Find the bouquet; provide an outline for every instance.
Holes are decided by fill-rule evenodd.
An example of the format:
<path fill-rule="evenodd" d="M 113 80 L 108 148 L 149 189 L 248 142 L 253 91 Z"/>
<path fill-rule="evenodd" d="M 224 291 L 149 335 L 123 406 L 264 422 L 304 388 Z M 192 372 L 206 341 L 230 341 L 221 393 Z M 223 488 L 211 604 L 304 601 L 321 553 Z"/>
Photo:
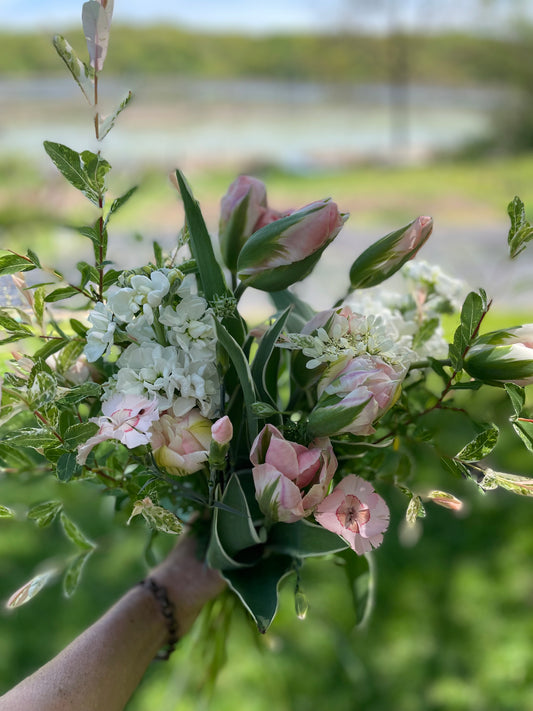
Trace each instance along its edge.
<path fill-rule="evenodd" d="M 411 453 L 431 447 L 447 472 L 472 481 L 480 492 L 500 487 L 529 497 L 533 491 L 533 480 L 492 469 L 486 460 L 498 442 L 498 427 L 470 415 L 468 394 L 485 387 L 505 388 L 512 408 L 511 426 L 531 452 L 533 440 L 525 410 L 525 387 L 533 382 L 533 324 L 484 333 L 483 322 L 491 304 L 484 290 L 469 293 L 460 305 L 461 285 L 437 268 L 413 259 L 432 233 L 433 221 L 424 215 L 382 238 L 352 261 L 344 286 L 339 278 L 339 300 L 318 314 L 299 298 L 293 286 L 309 276 L 348 218 L 333 201 L 321 198 L 297 210 L 280 211 L 268 205 L 265 185 L 255 177 L 238 176 L 221 201 L 218 247 L 213 243 L 187 181 L 179 170 L 172 177 L 182 201 L 186 220 L 173 253 L 166 255 L 155 242 L 153 261 L 126 272 L 106 258 L 114 216 L 134 194 L 135 188 L 111 199 L 107 183 L 111 167 L 99 150 L 78 152 L 60 143 L 45 142 L 45 150 L 61 174 L 94 205 L 94 220 L 76 230 L 93 244 L 94 261 L 77 263 L 78 278 L 66 281 L 56 269 L 44 269 L 36 253 L 5 251 L 0 256 L 0 275 L 12 279 L 20 297 L 0 310 L 1 343 L 13 350 L 2 381 L 0 462 L 4 472 L 46 472 L 68 485 L 86 479 L 114 498 L 122 520 L 143 517 L 149 530 L 177 536 L 188 524 L 204 542 L 207 564 L 219 570 L 263 633 L 275 617 L 280 581 L 293 573 L 297 614 L 304 618 L 308 602 L 299 586 L 299 570 L 309 556 L 335 556 L 347 572 L 360 620 L 364 619 L 370 604 L 372 550 L 381 545 L 389 524 L 388 496 L 394 487 L 405 494 L 407 524 L 413 527 L 431 503 L 456 511 L 463 505 L 452 491 L 429 489 L 419 482 Z M 113 0 L 88 0 L 82 10 L 90 62 L 82 61 L 62 36 L 53 43 L 94 112 L 96 139 L 101 143 L 131 99 L 131 93 L 109 117 L 101 115 L 97 87 L 107 51 Z M 63 591 L 71 596 L 95 547 L 55 499 L 31 507 L 26 516 L 43 527 L 58 517 L 78 552 L 63 568 Z M 458 452 L 445 452 L 423 423 L 430 412 L 443 411 L 469 422 L 475 433 Z M 250 327 L 239 311 L 240 296 L 249 288 L 270 294 L 272 316 Z M 511 256 L 516 258 L 533 236 L 522 202 L 516 197 L 509 207 Z M 11 608 L 29 600 L 58 570 L 38 574 L 9 599 Z M 459 313 L 453 338 L 447 344 L 442 317 Z M 403 279 L 403 291 L 397 293 L 382 285 L 397 272 Z M 29 283 L 26 273 L 46 274 Z M 15 515 L 3 505 L 0 517 Z"/>

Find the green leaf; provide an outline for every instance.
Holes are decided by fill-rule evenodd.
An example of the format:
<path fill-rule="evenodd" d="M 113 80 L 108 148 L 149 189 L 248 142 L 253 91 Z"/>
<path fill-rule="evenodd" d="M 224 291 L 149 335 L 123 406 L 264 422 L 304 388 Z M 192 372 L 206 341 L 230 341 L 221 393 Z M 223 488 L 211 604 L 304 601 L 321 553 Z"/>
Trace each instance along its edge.
<path fill-rule="evenodd" d="M 29 271 L 35 269 L 36 265 L 28 258 L 15 254 L 7 253 L 0 256 L 0 276 L 4 276 L 14 274 L 20 271 Z"/>
<path fill-rule="evenodd" d="M 507 393 L 511 401 L 516 417 L 519 417 L 521 413 L 525 403 L 525 389 L 522 387 L 514 383 L 505 383 L 504 386 Z"/>
<path fill-rule="evenodd" d="M 92 422 L 85 422 L 73 425 L 67 429 L 64 435 L 64 447 L 68 450 L 73 451 L 81 444 L 83 444 L 98 431 L 99 428 L 97 424 Z"/>
<path fill-rule="evenodd" d="M 106 228 L 108 224 L 110 219 L 130 198 L 137 190 L 139 186 L 132 186 L 125 194 L 120 197 L 116 198 L 111 204 L 110 208 L 105 218 L 104 223 L 104 228 Z"/>
<path fill-rule="evenodd" d="M 65 534 L 78 548 L 85 550 L 92 550 L 96 547 L 94 543 L 87 538 L 76 524 L 63 512 L 60 513 L 60 521 Z"/>
<path fill-rule="evenodd" d="M 239 477 L 234 472 L 229 480 L 221 500 L 224 507 L 218 507 L 214 510 L 212 526 L 212 533 L 207 554 L 207 560 L 211 566 L 220 570 L 235 569 L 252 565 L 255 561 L 257 556 L 253 556 L 251 561 L 243 560 L 234 560 L 238 553 L 246 549 L 250 549 L 263 543 L 265 539 L 256 532 L 242 485 Z"/>
<path fill-rule="evenodd" d="M 533 452 L 533 432 L 530 427 L 528 427 L 526 423 L 518 422 L 514 421 L 512 425 L 515 432 L 520 438 L 526 447 L 529 451 Z"/>
<path fill-rule="evenodd" d="M 70 598 L 78 587 L 83 569 L 87 561 L 93 552 L 93 549 L 80 552 L 69 564 L 63 577 L 62 586 L 64 595 L 68 598 Z"/>
<path fill-rule="evenodd" d="M 93 153 L 86 151 L 80 154 L 66 146 L 55 142 L 45 141 L 44 148 L 51 159 L 61 173 L 71 185 L 82 192 L 94 205 L 98 206 L 102 195 L 102 191 L 98 183 L 98 179 L 103 164 L 108 164 Z M 89 165 L 85 165 L 88 160 Z"/>
<path fill-rule="evenodd" d="M 72 318 L 69 323 L 71 327 L 75 334 L 83 338 L 86 338 L 87 331 L 89 330 L 88 327 L 76 319 Z"/>
<path fill-rule="evenodd" d="M 50 356 L 56 353 L 62 349 L 70 343 L 69 339 L 59 337 L 48 341 L 36 351 L 33 357 L 37 360 L 39 359 L 46 360 Z"/>
<path fill-rule="evenodd" d="M 454 334 L 453 345 L 450 345 L 449 356 L 452 363 L 452 367 L 457 371 L 461 370 L 463 366 L 463 358 L 472 340 L 476 336 L 480 323 L 488 308 L 484 293 L 481 295 L 475 292 L 470 292 L 465 299 L 462 307 L 460 324 Z"/>
<path fill-rule="evenodd" d="M 114 126 L 117 119 L 120 114 L 129 104 L 133 97 L 131 90 L 126 97 L 121 102 L 114 112 L 100 120 L 99 129 L 99 140 L 103 140 Z"/>
<path fill-rule="evenodd" d="M 72 286 L 68 286 L 66 287 L 62 287 L 54 290 L 48 294 L 46 296 L 44 300 L 48 303 L 56 302 L 62 300 L 75 296 L 80 294 L 80 289 Z"/>
<path fill-rule="evenodd" d="M 372 555 L 368 554 L 361 556 L 355 554 L 350 548 L 336 555 L 336 560 L 342 561 L 344 570 L 346 574 L 353 600 L 357 624 L 358 627 L 364 626 L 369 619 L 374 605 L 375 597 L 375 563 Z"/>
<path fill-rule="evenodd" d="M 34 334 L 33 330 L 19 321 L 11 317 L 4 311 L 0 309 L 0 328 L 8 332 L 9 333 L 20 334 L 20 337 L 24 337 L 33 336 Z"/>
<path fill-rule="evenodd" d="M 101 386 L 96 383 L 88 382 L 81 385 L 73 387 L 60 398 L 57 402 L 59 404 L 76 404 L 85 400 L 88 398 L 96 398 L 100 397 L 101 391 Z M 94 423 L 88 423 L 92 425 Z"/>
<path fill-rule="evenodd" d="M 420 497 L 421 496 L 412 496 L 406 511 L 406 521 L 410 526 L 414 526 L 418 518 L 424 518 L 426 514 L 425 510 Z"/>
<path fill-rule="evenodd" d="M 470 473 L 467 467 L 461 462 L 449 457 L 442 457 L 441 462 L 443 466 L 448 472 L 457 477 L 462 478 L 469 478 Z"/>
<path fill-rule="evenodd" d="M 533 229 L 526 219 L 524 202 L 517 196 L 509 203 L 507 210 L 511 223 L 508 235 L 508 243 L 510 250 L 510 256 L 512 260 L 519 255 L 526 247 L 527 243 L 533 239 Z"/>
<path fill-rule="evenodd" d="M 193 196 L 189 186 L 181 172 L 177 170 L 176 175 L 180 193 L 183 201 L 188 229 L 190 236 L 190 245 L 192 254 L 197 264 L 203 292 L 207 301 L 211 304 L 217 296 L 230 296 L 221 268 L 215 257 L 212 243 L 199 206 Z"/>
<path fill-rule="evenodd" d="M 434 334 L 440 323 L 439 319 L 435 317 L 424 321 L 414 336 L 412 346 L 413 349 L 416 350 L 429 340 Z"/>
<path fill-rule="evenodd" d="M 15 512 L 11 509 L 10 508 L 3 505 L 0 505 L 0 519 L 5 518 L 14 518 L 15 516 Z"/>
<path fill-rule="evenodd" d="M 251 374 L 261 400 L 270 401 L 276 406 L 277 393 L 269 392 L 266 381 L 267 366 L 278 339 L 286 323 L 291 310 L 288 306 L 262 337 L 251 367 Z"/>
<path fill-rule="evenodd" d="M 499 429 L 495 424 L 491 424 L 488 428 L 479 434 L 455 455 L 455 459 L 467 463 L 476 462 L 484 458 L 489 455 L 497 444 L 499 433 Z"/>
<path fill-rule="evenodd" d="M 57 438 L 48 430 L 41 428 L 21 428 L 21 429 L 8 433 L 3 437 L 2 441 L 12 447 L 29 447 L 35 449 L 39 449 L 43 447 L 57 442 Z"/>
<path fill-rule="evenodd" d="M 75 475 L 81 472 L 82 468 L 76 461 L 76 454 L 73 452 L 65 452 L 59 458 L 56 467 L 56 474 L 59 481 L 66 482 L 70 481 Z"/>
<path fill-rule="evenodd" d="M 233 570 L 224 570 L 222 574 L 229 586 L 237 595 L 245 607 L 249 611 L 256 623 L 259 631 L 263 634 L 268 629 L 276 613 L 278 605 L 278 590 L 283 579 L 293 571 L 293 560 L 290 556 L 272 555 L 262 559 L 252 568 Z"/>
<path fill-rule="evenodd" d="M 58 500 L 52 500 L 35 505 L 27 512 L 27 518 L 34 521 L 40 528 L 45 527 L 52 523 L 56 516 L 63 509 L 63 503 Z"/>
<path fill-rule="evenodd" d="M 93 105 L 94 99 L 94 69 L 80 60 L 71 46 L 61 35 L 56 35 L 53 39 L 53 44 L 57 52 L 66 65 L 90 105 Z"/>
<path fill-rule="evenodd" d="M 254 382 L 249 367 L 247 358 L 235 339 L 233 338 L 223 325 L 216 321 L 217 336 L 220 344 L 226 351 L 236 371 L 242 391 L 244 400 L 248 430 L 249 445 L 251 445 L 257 434 L 257 420 L 253 411 L 253 405 L 258 399 L 255 390 Z"/>
<path fill-rule="evenodd" d="M 286 324 L 289 331 L 299 333 L 304 325 L 315 316 L 315 312 L 307 303 L 303 301 L 295 294 L 286 289 L 281 291 L 273 291 L 268 294 L 270 298 L 278 310 L 282 311 L 291 306 L 290 314 Z"/>
<path fill-rule="evenodd" d="M 293 523 L 277 523 L 270 529 L 266 546 L 275 552 L 290 555 L 296 558 L 302 558 L 320 556 L 345 550 L 348 546 L 347 542 L 337 535 L 320 526 L 304 520 Z"/>

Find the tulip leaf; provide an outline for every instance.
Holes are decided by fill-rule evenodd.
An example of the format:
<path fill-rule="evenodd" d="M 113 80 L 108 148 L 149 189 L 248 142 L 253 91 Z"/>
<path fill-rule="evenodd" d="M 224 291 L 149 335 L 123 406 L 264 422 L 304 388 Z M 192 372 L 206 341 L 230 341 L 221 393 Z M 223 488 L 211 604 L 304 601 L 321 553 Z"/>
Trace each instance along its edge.
<path fill-rule="evenodd" d="M 260 397 L 266 401 L 270 400 L 276 406 L 276 393 L 271 392 L 266 382 L 267 368 L 268 364 L 279 337 L 286 323 L 291 311 L 289 306 L 278 318 L 275 322 L 263 336 L 256 353 L 251 368 L 251 374 L 258 391 Z"/>
<path fill-rule="evenodd" d="M 192 254 L 197 264 L 204 295 L 210 304 L 217 297 L 227 296 L 229 292 L 221 269 L 216 259 L 210 237 L 198 203 L 194 198 L 190 188 L 181 172 L 176 169 L 176 176 L 185 212 L 186 220 L 190 235 L 190 245 Z"/>
<path fill-rule="evenodd" d="M 372 555 L 367 554 L 362 556 L 357 555 L 351 550 L 345 550 L 337 555 L 338 559 L 342 560 L 344 569 L 347 576 L 354 603 L 354 609 L 358 627 L 364 625 L 369 618 L 371 612 L 374 604 L 375 594 L 375 564 Z"/>
<path fill-rule="evenodd" d="M 245 607 L 249 611 L 256 623 L 259 631 L 263 634 L 268 629 L 276 613 L 278 605 L 278 592 L 279 586 L 283 579 L 294 570 L 293 560 L 290 556 L 282 555 L 271 555 L 262 559 L 252 568 L 233 570 L 224 570 L 222 574 L 229 586 L 240 599 Z"/>
<path fill-rule="evenodd" d="M 279 291 L 274 291 L 270 292 L 270 298 L 278 310 L 283 310 L 290 306 L 291 310 L 287 323 L 287 327 L 289 331 L 299 333 L 304 325 L 315 316 L 315 312 L 307 303 L 302 300 L 295 294 L 286 289 Z"/>
<path fill-rule="evenodd" d="M 456 454 L 455 458 L 462 462 L 470 463 L 479 461 L 489 455 L 497 444 L 499 433 L 499 429 L 494 423 L 489 427 L 479 434 Z"/>
<path fill-rule="evenodd" d="M 236 371 L 242 391 L 246 413 L 246 417 L 248 428 L 249 445 L 251 445 L 257 434 L 257 420 L 254 414 L 253 407 L 254 403 L 259 399 L 255 391 L 255 386 L 245 354 L 232 336 L 220 322 L 216 321 L 217 336 L 220 344 L 226 351 Z"/>
<path fill-rule="evenodd" d="M 226 506 L 215 510 L 216 521 L 214 525 L 217 531 L 219 540 L 228 556 L 233 557 L 243 550 L 263 543 L 264 539 L 257 533 L 253 524 L 245 494 L 238 476 L 234 472 L 227 483 L 221 502 Z"/>
<path fill-rule="evenodd" d="M 349 545 L 340 536 L 320 526 L 304 520 L 293 523 L 276 523 L 269 531 L 267 547 L 275 552 L 290 555 L 296 558 L 301 558 L 325 555 L 345 550 Z"/>

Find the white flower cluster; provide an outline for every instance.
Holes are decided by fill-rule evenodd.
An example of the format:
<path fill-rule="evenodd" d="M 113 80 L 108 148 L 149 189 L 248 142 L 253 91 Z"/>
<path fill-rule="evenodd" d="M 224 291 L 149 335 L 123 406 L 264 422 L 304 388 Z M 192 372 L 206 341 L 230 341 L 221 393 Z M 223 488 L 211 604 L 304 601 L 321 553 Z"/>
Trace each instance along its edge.
<path fill-rule="evenodd" d="M 149 276 L 136 274 L 122 280 L 123 286 L 109 294 L 107 305 L 98 303 L 88 318 L 93 327 L 88 331 L 85 355 L 90 362 L 109 354 L 116 333 L 120 333 L 122 340 L 131 342 L 117 359 L 118 370 L 104 386 L 106 400 L 116 393 L 136 395 L 158 400 L 159 411 L 170 410 L 178 417 L 197 405 L 205 417 L 213 417 L 219 406 L 219 381 L 216 366 L 216 331 L 214 317 L 205 300 L 196 294 L 196 284 L 194 275 L 183 276 L 179 270 L 162 270 L 154 270 Z"/>
<path fill-rule="evenodd" d="M 429 355 L 436 358 L 446 357 L 447 347 L 440 321 L 441 314 L 453 312 L 459 308 L 462 286 L 460 282 L 445 275 L 440 268 L 431 266 L 424 262 L 407 263 L 400 272 L 406 281 L 407 290 L 402 294 L 378 287 L 355 291 L 343 308 L 320 313 L 305 326 L 301 334 L 290 333 L 284 346 L 290 348 L 299 348 L 309 360 L 306 365 L 311 370 L 323 364 L 332 363 L 343 357 L 352 358 L 366 354 L 379 357 L 396 368 L 407 368 L 412 363 Z M 419 335 L 425 326 L 427 331 L 422 339 Z"/>

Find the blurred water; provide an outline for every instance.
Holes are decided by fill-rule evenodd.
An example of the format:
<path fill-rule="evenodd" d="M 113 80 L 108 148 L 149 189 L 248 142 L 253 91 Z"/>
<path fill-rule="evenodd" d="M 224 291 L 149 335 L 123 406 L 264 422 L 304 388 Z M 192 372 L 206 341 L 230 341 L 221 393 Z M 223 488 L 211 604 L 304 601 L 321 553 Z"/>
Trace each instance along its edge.
<path fill-rule="evenodd" d="M 313 83 L 239 80 L 231 81 L 189 81 L 157 78 L 138 82 L 134 88 L 136 99 L 120 120 L 105 150 L 113 164 L 140 163 L 195 165 L 240 165 L 254 163 L 274 163 L 297 169 L 318 165 L 370 159 L 417 161 L 483 136 L 489 128 L 488 114 L 501 95 L 490 90 L 414 86 L 399 94 L 397 88 L 381 85 L 326 85 Z M 77 87 L 68 79 L 0 79 L 0 153 L 21 153 L 44 159 L 42 140 L 60 141 L 80 150 L 91 146 L 91 115 Z M 101 96 L 104 105 L 115 106 L 129 88 L 125 79 L 102 82 Z"/>

